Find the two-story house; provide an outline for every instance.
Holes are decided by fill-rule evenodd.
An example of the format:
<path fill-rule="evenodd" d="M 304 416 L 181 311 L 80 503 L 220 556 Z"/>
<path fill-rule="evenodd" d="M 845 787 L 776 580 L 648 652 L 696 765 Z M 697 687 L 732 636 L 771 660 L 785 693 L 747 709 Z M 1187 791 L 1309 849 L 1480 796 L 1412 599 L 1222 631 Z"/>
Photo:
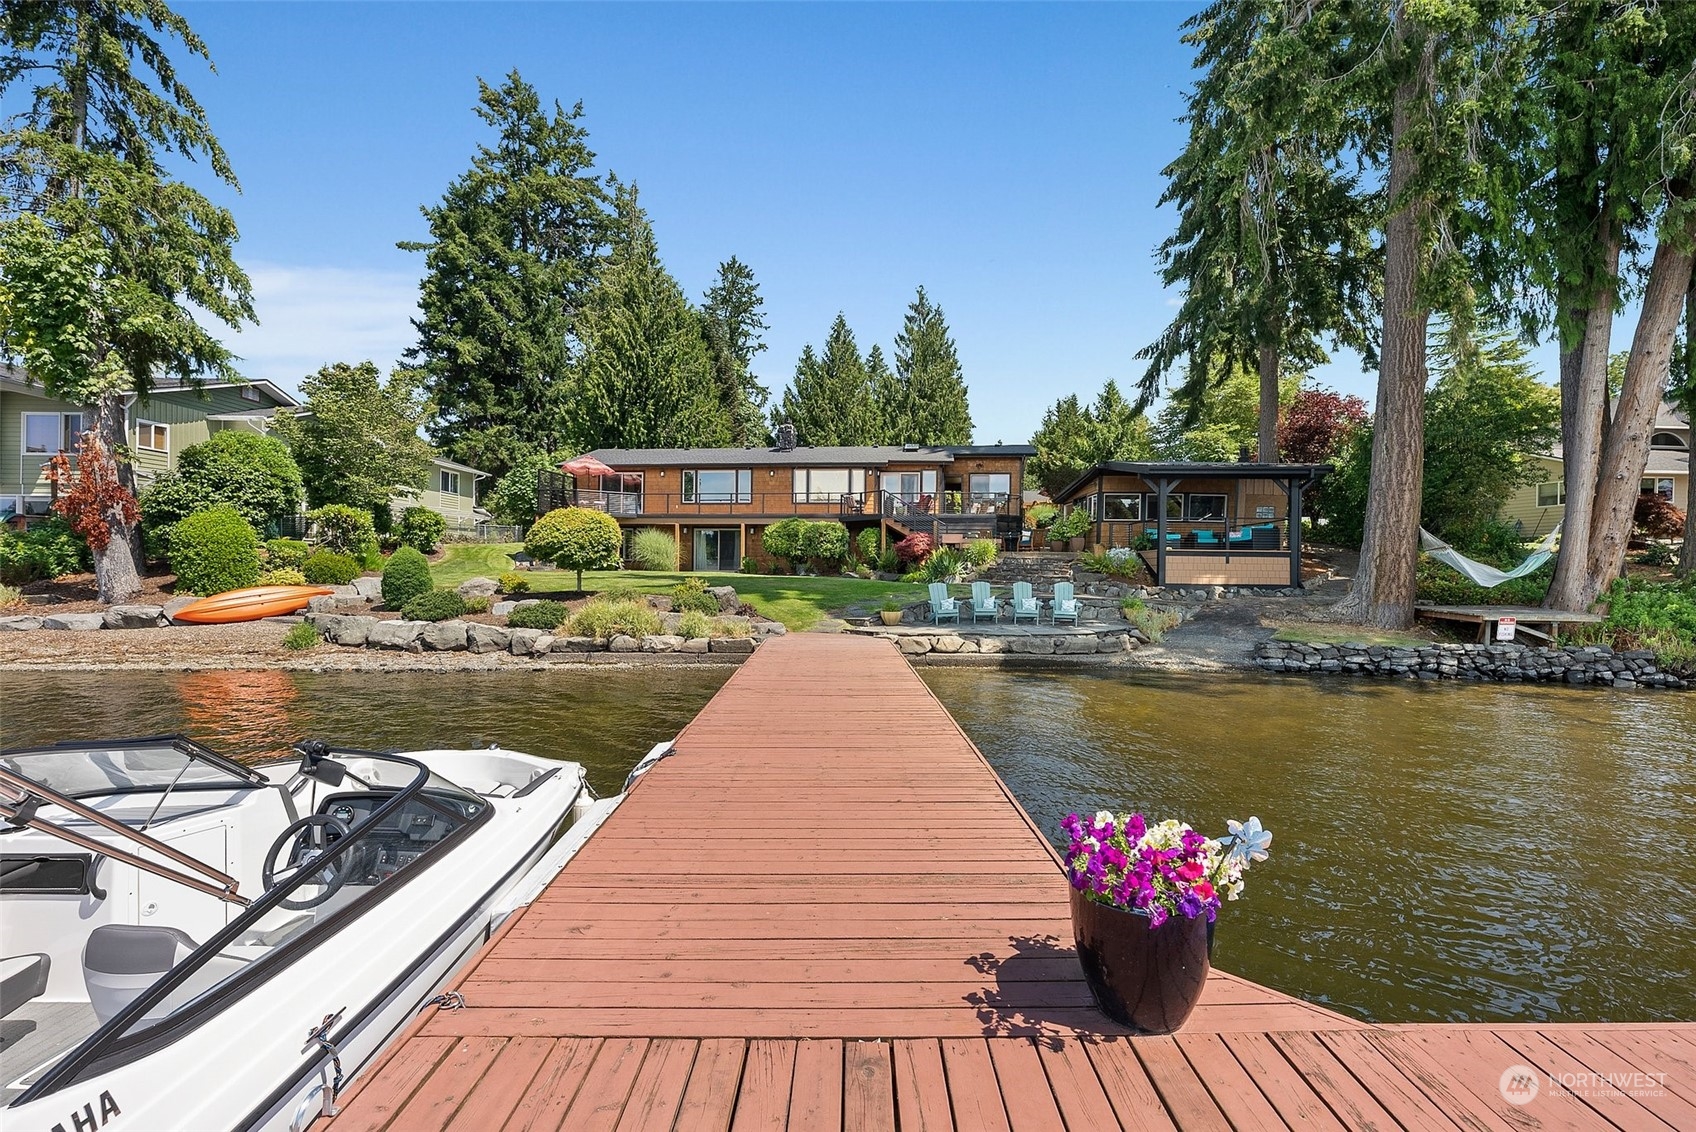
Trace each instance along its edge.
<path fill-rule="evenodd" d="M 276 409 L 297 407 L 298 401 L 269 381 L 207 382 L 197 388 L 173 383 L 158 384 L 145 396 L 130 394 L 126 399 L 126 431 L 139 486 L 142 490 L 159 474 L 174 467 L 178 454 L 188 446 L 208 438 L 215 431 L 236 428 L 265 432 Z M 48 462 L 61 451 L 74 455 L 80 434 L 85 430 L 85 407 L 50 397 L 40 385 L 27 380 L 22 370 L 0 365 L 0 516 L 35 516 L 48 514 L 52 494 L 45 473 Z"/>
<path fill-rule="evenodd" d="M 922 531 L 947 544 L 987 536 L 1015 549 L 1021 528 L 1024 464 L 1036 449 L 1023 445 L 806 447 L 781 443 L 773 448 L 601 449 L 587 454 L 613 470 L 611 475 L 584 477 L 579 483 L 564 475 L 545 475 L 538 496 L 538 513 L 572 504 L 594 507 L 615 516 L 628 534 L 643 528 L 659 528 L 676 537 L 683 570 L 737 571 L 745 557 L 770 565 L 760 537 L 765 527 L 784 518 L 836 519 L 855 532 L 875 526 L 883 541 Z"/>
<path fill-rule="evenodd" d="M 1683 511 L 1691 505 L 1690 490 L 1692 423 L 1670 404 L 1662 402 L 1653 427 L 1649 456 L 1640 484 L 1641 493 L 1661 495 Z M 1550 453 L 1537 457 L 1541 469 L 1539 482 L 1519 488 L 1504 500 L 1498 511 L 1498 518 L 1519 524 L 1527 538 L 1541 538 L 1563 519 L 1565 499 L 1563 450 L 1558 443 Z"/>

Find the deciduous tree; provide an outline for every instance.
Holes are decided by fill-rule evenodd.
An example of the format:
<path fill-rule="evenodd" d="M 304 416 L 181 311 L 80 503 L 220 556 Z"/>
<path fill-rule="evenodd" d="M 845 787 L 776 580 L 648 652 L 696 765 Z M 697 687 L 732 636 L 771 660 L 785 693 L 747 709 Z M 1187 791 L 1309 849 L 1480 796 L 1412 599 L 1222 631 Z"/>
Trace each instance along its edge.
<path fill-rule="evenodd" d="M 375 364 L 368 361 L 353 365 L 342 363 L 326 366 L 299 383 L 305 402 L 303 411 L 278 410 L 272 425 L 276 436 L 287 444 L 302 473 L 309 505 L 316 509 L 331 504 L 343 504 L 371 514 L 386 509 L 398 488 L 422 489 L 426 484 L 433 452 L 418 433 L 430 410 L 418 386 L 418 371 L 398 366 L 384 383 Z"/>
<path fill-rule="evenodd" d="M 83 518 L 106 532 L 94 557 L 99 596 L 106 601 L 122 601 L 140 590 L 133 470 L 126 456 L 125 395 L 149 390 L 162 376 L 189 382 L 236 378 L 231 353 L 195 318 L 197 313 L 233 327 L 253 318 L 249 282 L 232 257 L 237 230 L 230 213 L 169 174 L 164 164 L 174 158 L 204 159 L 217 180 L 237 188 L 228 160 L 172 60 L 173 48 L 207 60 L 207 48 L 183 18 L 158 0 L 41 0 L 0 6 L 0 99 L 22 109 L 5 123 L 4 197 L 0 199 L 0 258 L 6 265 L 0 288 L 0 353 L 19 362 L 53 396 L 90 408 L 96 462 L 112 468 L 119 491 L 101 496 L 101 514 Z"/>

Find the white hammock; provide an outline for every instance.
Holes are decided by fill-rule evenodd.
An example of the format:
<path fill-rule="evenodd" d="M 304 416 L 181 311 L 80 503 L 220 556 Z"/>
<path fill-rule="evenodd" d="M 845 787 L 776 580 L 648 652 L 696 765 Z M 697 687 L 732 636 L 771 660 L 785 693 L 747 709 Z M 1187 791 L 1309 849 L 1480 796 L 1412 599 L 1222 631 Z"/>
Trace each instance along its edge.
<path fill-rule="evenodd" d="M 1522 577 L 1534 572 L 1553 557 L 1555 544 L 1559 537 L 1561 524 L 1557 524 L 1555 528 L 1537 544 L 1529 556 L 1510 571 L 1504 571 L 1464 556 L 1436 536 L 1421 528 L 1420 533 L 1422 548 L 1434 558 L 1448 565 L 1482 587 L 1492 588 L 1510 580 Z"/>

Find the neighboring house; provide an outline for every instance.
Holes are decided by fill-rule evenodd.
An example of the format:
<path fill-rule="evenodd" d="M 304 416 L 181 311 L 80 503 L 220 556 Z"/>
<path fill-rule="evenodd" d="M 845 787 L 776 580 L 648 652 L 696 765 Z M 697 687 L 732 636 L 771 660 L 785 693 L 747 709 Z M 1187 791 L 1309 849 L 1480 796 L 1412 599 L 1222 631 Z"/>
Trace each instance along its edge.
<path fill-rule="evenodd" d="M 676 537 L 683 569 L 737 571 L 746 556 L 769 566 L 762 540 L 763 528 L 784 518 L 837 519 L 854 532 L 875 527 L 883 540 L 922 531 L 947 544 L 985 536 L 1016 548 L 1021 526 L 1024 464 L 1036 449 L 1024 445 L 802 447 L 783 443 L 774 448 L 600 449 L 588 454 L 618 473 L 573 484 L 568 476 L 543 474 L 538 512 L 573 503 L 604 510 L 616 517 L 627 534 L 652 526 Z"/>
<path fill-rule="evenodd" d="M 243 383 L 208 382 L 196 387 L 168 383 L 157 385 L 146 397 L 127 396 L 126 429 L 139 489 L 145 489 L 160 473 L 174 468 L 179 453 L 188 446 L 207 439 L 213 432 L 237 427 L 265 433 L 277 408 L 295 408 L 299 402 L 266 380 Z M 27 381 L 22 371 L 0 365 L 0 514 L 47 515 L 52 495 L 45 473 L 48 462 L 62 450 L 73 455 L 88 418 L 83 407 L 49 397 L 39 385 Z"/>
<path fill-rule="evenodd" d="M 1654 424 L 1648 461 L 1639 487 L 1642 493 L 1660 495 L 1681 509 L 1689 509 L 1692 426 L 1671 404 L 1662 403 Z M 1541 538 L 1563 519 L 1565 494 L 1562 448 L 1557 444 L 1551 453 L 1537 457 L 1542 469 L 1538 483 L 1519 488 L 1502 503 L 1497 513 L 1498 518 L 1519 524 L 1526 538 Z"/>
<path fill-rule="evenodd" d="M 446 517 L 450 530 L 471 530 L 492 520 L 490 513 L 475 505 L 476 483 L 490 474 L 441 457 L 432 458 L 429 476 L 424 489 L 399 488 L 389 506 L 396 516 L 410 506 L 424 506 Z"/>

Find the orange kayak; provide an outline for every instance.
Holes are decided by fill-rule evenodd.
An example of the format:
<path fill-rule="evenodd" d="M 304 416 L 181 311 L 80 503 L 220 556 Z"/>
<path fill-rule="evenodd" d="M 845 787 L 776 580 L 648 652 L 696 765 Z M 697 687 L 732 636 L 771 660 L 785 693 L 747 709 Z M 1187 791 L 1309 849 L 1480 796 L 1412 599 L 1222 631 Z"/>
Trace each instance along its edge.
<path fill-rule="evenodd" d="M 177 611 L 172 620 L 206 624 L 232 623 L 294 613 L 306 608 L 313 597 L 330 595 L 335 591 L 325 586 L 274 586 L 252 587 L 230 591 L 199 600 Z"/>

